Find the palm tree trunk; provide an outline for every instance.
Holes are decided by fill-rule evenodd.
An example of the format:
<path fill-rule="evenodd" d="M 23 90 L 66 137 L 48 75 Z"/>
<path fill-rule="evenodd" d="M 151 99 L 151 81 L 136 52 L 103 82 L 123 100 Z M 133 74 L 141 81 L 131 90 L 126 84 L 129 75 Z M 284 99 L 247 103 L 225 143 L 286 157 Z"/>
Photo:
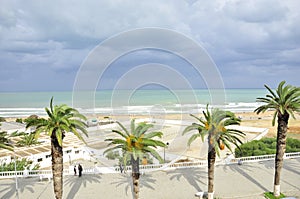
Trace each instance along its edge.
<path fill-rule="evenodd" d="M 140 175 L 139 168 L 139 159 L 138 157 L 135 161 L 132 154 L 131 158 L 132 170 L 133 189 L 133 194 L 135 199 L 138 199 L 139 197 L 139 179 Z"/>
<path fill-rule="evenodd" d="M 273 195 L 277 197 L 280 195 L 280 179 L 281 171 L 283 164 L 283 157 L 285 152 L 286 146 L 286 141 L 287 131 L 288 125 L 289 115 L 286 111 L 283 115 L 279 112 L 278 114 L 278 118 L 277 137 L 276 155 L 275 160 L 275 171 L 274 184 L 274 188 Z"/>
<path fill-rule="evenodd" d="M 208 160 L 208 199 L 213 199 L 214 187 L 214 166 L 216 157 L 216 153 L 215 149 L 211 143 L 209 143 Z M 209 139 L 210 141 L 210 138 Z"/>
<path fill-rule="evenodd" d="M 62 148 L 59 144 L 55 135 L 55 132 L 53 132 L 51 138 L 51 146 L 52 164 L 53 182 L 55 197 L 57 199 L 62 199 L 63 186 L 62 182 L 63 182 L 62 174 L 63 170 L 63 153 Z"/>

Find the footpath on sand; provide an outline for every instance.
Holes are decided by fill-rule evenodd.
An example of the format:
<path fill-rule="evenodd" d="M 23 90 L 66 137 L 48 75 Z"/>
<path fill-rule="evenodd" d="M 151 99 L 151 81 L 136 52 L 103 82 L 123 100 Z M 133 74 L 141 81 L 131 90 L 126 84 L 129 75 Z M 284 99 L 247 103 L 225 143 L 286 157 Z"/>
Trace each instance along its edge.
<path fill-rule="evenodd" d="M 234 165 L 216 166 L 215 173 L 215 198 L 243 198 L 245 199 L 263 198 L 263 192 L 272 191 L 273 185 L 274 161 L 265 161 L 263 162 L 251 163 L 240 165 Z M 140 177 L 140 198 L 143 199 L 191 199 L 196 198 L 195 193 L 199 191 L 207 191 L 207 168 L 199 168 L 181 169 L 162 171 L 158 171 L 146 173 Z M 63 198 L 72 199 L 84 199 L 101 198 L 132 198 L 132 182 L 130 174 L 106 174 L 88 175 L 83 173 L 83 177 L 73 176 L 64 176 L 64 187 Z M 18 178 L 18 191 L 20 199 L 36 198 L 45 199 L 53 199 L 54 197 L 52 181 L 41 181 L 37 178 Z M 284 167 L 281 174 L 281 188 L 282 192 L 289 196 L 300 198 L 300 173 L 299 168 L 300 162 L 300 158 L 284 160 Z M 14 179 L 0 180 L 0 198 L 5 199 L 16 198 L 16 188 Z"/>

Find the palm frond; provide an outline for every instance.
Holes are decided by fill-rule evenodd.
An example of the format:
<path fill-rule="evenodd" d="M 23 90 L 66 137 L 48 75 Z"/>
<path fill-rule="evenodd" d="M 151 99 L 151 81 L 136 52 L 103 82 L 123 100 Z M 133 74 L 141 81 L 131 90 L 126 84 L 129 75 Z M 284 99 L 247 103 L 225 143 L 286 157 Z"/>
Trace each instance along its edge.
<path fill-rule="evenodd" d="M 52 114 L 53 112 L 53 97 L 52 95 L 50 102 L 50 108 Z"/>
<path fill-rule="evenodd" d="M 129 132 L 120 122 L 116 121 L 116 123 L 120 126 L 123 131 L 125 131 L 126 135 L 128 136 L 131 134 Z"/>
<path fill-rule="evenodd" d="M 117 134 L 126 139 L 127 137 L 127 135 L 126 135 L 122 132 L 118 130 L 112 130 L 112 132 Z"/>
<path fill-rule="evenodd" d="M 158 146 L 163 147 L 165 147 L 166 146 L 164 142 L 158 140 L 150 139 L 142 139 L 141 143 L 146 146 L 151 146 L 155 148 Z"/>
<path fill-rule="evenodd" d="M 151 132 L 144 135 L 144 138 L 151 138 L 155 137 L 162 138 L 163 133 L 162 132 L 158 132 L 154 131 L 156 132 Z"/>
<path fill-rule="evenodd" d="M 110 142 L 109 145 L 124 144 L 126 147 L 127 142 L 126 144 L 126 140 L 115 138 L 110 138 L 103 140 L 106 141 Z"/>
<path fill-rule="evenodd" d="M 162 158 L 157 151 L 152 149 L 153 148 L 147 147 L 145 147 L 144 150 L 151 154 L 151 155 L 161 163 L 163 162 L 163 159 Z"/>
<path fill-rule="evenodd" d="M 186 127 L 182 133 L 182 135 L 186 134 L 188 132 L 195 130 L 200 131 L 198 132 L 202 131 L 203 126 L 199 124 L 195 123 L 192 123 L 192 125 Z"/>
<path fill-rule="evenodd" d="M 153 124 L 140 123 L 136 129 L 136 132 L 137 136 L 141 136 L 141 135 L 146 133 L 149 129 L 153 127 Z"/>
<path fill-rule="evenodd" d="M 192 142 L 196 140 L 197 138 L 201 136 L 199 133 L 195 133 L 197 134 L 193 134 L 189 139 L 187 145 L 190 146 Z M 202 140 L 203 142 L 203 139 Z"/>
<path fill-rule="evenodd" d="M 60 146 L 62 146 L 63 138 L 63 133 L 60 128 L 57 128 L 55 132 L 56 137 L 58 142 Z"/>
<path fill-rule="evenodd" d="M 119 145 L 115 146 L 111 148 L 106 149 L 103 153 L 103 154 L 107 154 L 106 153 L 120 149 L 123 149 L 123 146 L 122 145 Z"/>
<path fill-rule="evenodd" d="M 198 121 L 201 122 L 201 119 L 198 117 L 192 114 L 189 115 L 194 118 Z"/>
<path fill-rule="evenodd" d="M 131 121 L 131 125 L 130 126 L 132 134 L 135 134 L 135 119 L 132 119 Z"/>

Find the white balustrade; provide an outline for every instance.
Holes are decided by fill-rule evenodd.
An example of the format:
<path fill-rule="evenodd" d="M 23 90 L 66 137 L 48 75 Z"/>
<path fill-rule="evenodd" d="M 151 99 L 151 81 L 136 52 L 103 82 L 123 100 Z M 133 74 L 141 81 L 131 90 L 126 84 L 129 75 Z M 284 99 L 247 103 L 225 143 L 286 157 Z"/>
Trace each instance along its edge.
<path fill-rule="evenodd" d="M 193 168 L 207 166 L 207 161 L 198 161 L 194 162 L 186 162 L 167 164 L 142 165 L 140 165 L 140 171 L 143 173 L 147 171 L 160 170 L 174 169 L 183 168 Z M 12 171 L 0 172 L 0 178 L 14 178 L 17 174 L 17 177 L 39 177 L 40 179 L 47 178 L 52 178 L 52 170 L 33 170 L 29 171 L 25 170 L 23 171 Z M 274 160 L 275 154 L 270 155 L 254 156 L 249 157 L 233 158 L 229 162 L 221 160 L 216 161 L 216 165 L 235 164 L 243 163 L 247 162 L 251 163 L 252 162 L 257 162 L 270 160 Z M 98 167 L 84 168 L 83 174 L 90 174 L 109 173 L 113 173 L 120 172 L 120 166 L 116 166 L 114 167 Z M 295 152 L 293 153 L 286 153 L 284 157 L 285 159 L 300 158 L 300 152 Z M 63 175 L 73 175 L 73 172 L 68 169 L 65 169 Z M 131 173 L 131 166 L 126 166 L 126 171 Z"/>

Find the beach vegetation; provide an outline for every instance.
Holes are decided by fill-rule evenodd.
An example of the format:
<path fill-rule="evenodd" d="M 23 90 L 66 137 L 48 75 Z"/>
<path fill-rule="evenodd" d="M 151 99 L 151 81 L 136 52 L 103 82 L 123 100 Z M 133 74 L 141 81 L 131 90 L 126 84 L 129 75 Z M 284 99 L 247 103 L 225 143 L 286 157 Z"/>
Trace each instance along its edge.
<path fill-rule="evenodd" d="M 10 136 L 11 137 L 15 137 L 22 136 L 26 134 L 27 134 L 27 133 L 20 131 L 15 131 L 11 133 Z"/>
<path fill-rule="evenodd" d="M 148 124 L 144 122 L 136 124 L 134 118 L 131 121 L 130 129 L 125 128 L 119 121 L 115 122 L 119 125 L 120 129 L 112 130 L 118 137 L 116 138 L 111 138 L 104 140 L 110 143 L 107 145 L 111 147 L 105 151 L 104 150 L 104 154 L 108 153 L 111 151 L 122 151 L 122 160 L 125 167 L 130 159 L 130 165 L 131 165 L 133 185 L 133 194 L 135 199 L 139 199 L 139 187 L 140 169 L 139 171 L 140 160 L 146 155 L 144 154 L 149 154 L 155 158 L 160 162 L 164 161 L 156 150 L 157 147 L 164 147 L 167 145 L 161 141 L 153 138 L 161 138 L 163 134 L 162 132 L 148 132 L 148 130 L 154 126 L 152 124 Z"/>
<path fill-rule="evenodd" d="M 26 169 L 30 168 L 30 170 L 38 170 L 40 167 L 40 165 L 38 164 L 31 165 L 34 163 L 32 161 L 27 159 L 28 158 L 22 158 L 20 159 L 16 159 L 16 162 L 12 161 L 8 163 L 1 163 L 0 167 L 0 171 L 2 172 L 9 171 L 22 171 Z M 16 164 L 16 168 L 15 166 Z"/>
<path fill-rule="evenodd" d="M 22 139 L 18 141 L 17 144 L 19 146 L 30 146 L 40 144 L 40 143 L 37 138 L 36 139 L 35 133 L 28 133 L 30 134 L 25 134 L 19 137 Z"/>
<path fill-rule="evenodd" d="M 1 133 L 0 131 L 0 148 L 5 149 L 12 151 L 13 151 L 13 147 L 11 143 L 11 141 L 7 132 L 6 131 L 2 131 Z"/>
<path fill-rule="evenodd" d="M 16 118 L 15 122 L 19 123 L 23 123 L 23 119 L 21 118 Z"/>
<path fill-rule="evenodd" d="M 30 116 L 24 119 L 24 123 L 29 124 L 27 123 L 33 124 L 34 122 L 38 123 L 39 119 L 40 118 L 36 115 L 30 115 Z"/>
<path fill-rule="evenodd" d="M 223 151 L 225 147 L 232 151 L 231 144 L 234 144 L 237 148 L 242 142 L 240 138 L 245 137 L 245 134 L 238 130 L 230 128 L 230 125 L 240 125 L 240 119 L 235 116 L 235 114 L 229 111 L 225 111 L 218 109 L 209 109 L 207 104 L 206 111 L 203 111 L 204 118 L 200 118 L 192 114 L 190 115 L 197 120 L 197 123 L 193 123 L 189 126 L 184 129 L 183 134 L 192 131 L 196 133 L 192 134 L 188 141 L 188 147 L 194 141 L 201 136 L 203 143 L 205 137 L 207 137 L 208 147 L 208 198 L 211 199 L 213 198 L 214 188 L 214 169 L 216 157 L 216 153 L 219 157 L 221 149 Z"/>
<path fill-rule="evenodd" d="M 87 120 L 85 116 L 81 114 L 75 109 L 68 106 L 64 104 L 60 105 L 53 105 L 53 98 L 51 98 L 50 103 L 50 108 L 46 107 L 45 110 L 48 116 L 47 119 L 35 117 L 27 121 L 26 129 L 32 126 L 36 128 L 34 133 L 37 139 L 42 132 L 47 134 L 51 140 L 52 171 L 53 175 L 53 182 L 55 198 L 60 199 L 62 198 L 63 188 L 63 149 L 62 151 L 63 144 L 63 140 L 67 132 L 71 132 L 81 140 L 84 142 L 82 135 L 83 134 L 87 136 L 86 124 L 85 121 Z"/>
<path fill-rule="evenodd" d="M 254 156 L 263 155 L 276 154 L 276 138 L 263 138 L 260 140 L 255 140 L 245 143 L 243 143 L 240 147 L 235 149 L 235 156 L 236 158 L 243 157 Z M 296 152 L 300 152 L 300 140 L 291 138 L 287 138 L 286 145 L 286 151 L 287 153 Z"/>
<path fill-rule="evenodd" d="M 0 122 L 6 122 L 6 121 L 5 117 L 0 117 Z"/>
<path fill-rule="evenodd" d="M 269 87 L 266 84 L 265 87 L 269 93 L 265 97 L 261 97 L 257 98 L 257 102 L 264 103 L 260 106 L 254 111 L 258 114 L 270 110 L 274 111 L 272 123 L 273 127 L 275 125 L 275 121 L 277 118 L 277 141 L 276 148 L 275 165 L 274 186 L 273 193 L 277 198 L 280 194 L 280 177 L 283 164 L 283 158 L 285 151 L 286 147 L 286 143 L 288 124 L 290 116 L 295 119 L 294 112 L 300 112 L 300 87 L 296 87 L 291 85 L 285 85 L 286 81 L 281 81 L 275 91 L 274 91 Z"/>

